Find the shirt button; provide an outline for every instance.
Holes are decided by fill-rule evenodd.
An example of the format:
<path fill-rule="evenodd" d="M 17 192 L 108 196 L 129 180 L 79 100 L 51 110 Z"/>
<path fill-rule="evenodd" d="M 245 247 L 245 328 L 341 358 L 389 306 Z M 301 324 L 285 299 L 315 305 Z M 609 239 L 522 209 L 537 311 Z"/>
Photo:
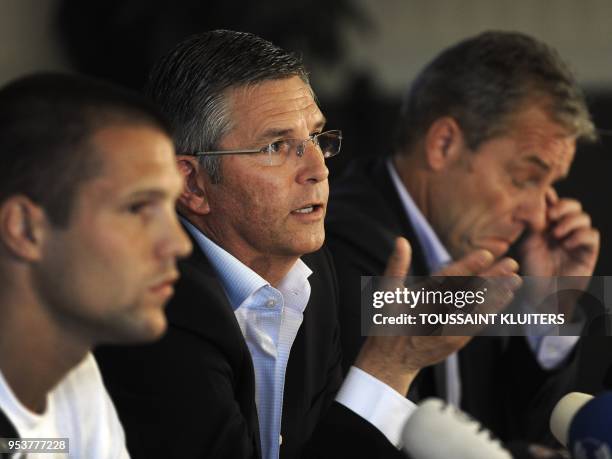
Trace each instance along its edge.
<path fill-rule="evenodd" d="M 283 439 L 282 435 L 283 434 L 279 435 L 279 445 L 282 445 Z"/>
<path fill-rule="evenodd" d="M 271 299 L 269 299 L 266 304 L 267 306 L 271 308 L 275 306 L 276 302 L 275 300 Z"/>

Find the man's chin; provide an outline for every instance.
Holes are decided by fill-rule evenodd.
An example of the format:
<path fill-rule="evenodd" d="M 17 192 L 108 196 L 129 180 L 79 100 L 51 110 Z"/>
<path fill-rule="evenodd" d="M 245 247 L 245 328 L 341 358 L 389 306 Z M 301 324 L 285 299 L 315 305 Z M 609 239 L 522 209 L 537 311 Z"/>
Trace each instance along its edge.
<path fill-rule="evenodd" d="M 293 251 L 296 255 L 300 256 L 318 251 L 323 246 L 325 238 L 323 232 L 319 235 L 309 235 L 309 237 L 305 237 L 300 240 L 296 238 L 292 243 L 292 247 Z"/>
<path fill-rule="evenodd" d="M 127 317 L 119 324 L 114 324 L 114 327 L 110 326 L 108 344 L 142 344 L 152 342 L 158 340 L 165 334 L 168 324 L 163 310 L 159 307 L 159 311 L 155 311 L 150 307 L 146 314 L 140 314 L 136 316 Z"/>

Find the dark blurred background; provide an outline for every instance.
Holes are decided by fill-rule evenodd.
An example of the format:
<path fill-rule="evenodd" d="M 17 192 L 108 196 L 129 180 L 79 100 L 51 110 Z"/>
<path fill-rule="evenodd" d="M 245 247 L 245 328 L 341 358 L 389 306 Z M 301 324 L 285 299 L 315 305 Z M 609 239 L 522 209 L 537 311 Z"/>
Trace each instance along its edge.
<path fill-rule="evenodd" d="M 311 72 L 312 83 L 331 127 L 344 131 L 343 153 L 329 162 L 333 178 L 353 156 L 389 154 L 395 117 L 403 91 L 423 65 L 443 48 L 463 38 L 488 29 L 516 30 L 526 32 L 554 46 L 572 67 L 587 95 L 596 125 L 612 131 L 612 3 L 608 0 L 543 0 L 536 2 L 529 0 L 366 0 L 214 0 L 0 0 L 0 83 L 34 70 L 71 70 L 105 78 L 129 87 L 139 89 L 152 62 L 181 39 L 199 31 L 222 28 L 253 32 L 283 47 L 302 54 Z M 606 134 L 596 145 L 580 146 L 569 178 L 558 187 L 561 195 L 576 197 L 581 201 L 602 234 L 602 250 L 596 274 L 612 276 L 612 217 L 607 204 L 612 199 L 612 181 L 607 177 L 611 168 L 612 136 Z M 603 367 L 585 360 L 583 390 L 596 389 Z M 608 339 L 591 343 L 593 357 L 608 361 L 612 355 L 612 345 Z"/>
<path fill-rule="evenodd" d="M 272 0 L 260 1 L 238 0 L 55 0 L 55 9 L 49 11 L 60 47 L 71 67 L 83 73 L 99 76 L 136 89 L 141 89 L 148 70 L 157 57 L 184 38 L 200 31 L 221 28 L 253 32 L 285 48 L 302 54 L 311 72 L 312 82 L 331 127 L 343 129 L 345 138 L 342 155 L 329 163 L 332 177 L 354 156 L 388 154 L 402 92 L 416 72 L 442 48 L 464 37 L 488 28 L 499 28 L 526 31 L 557 47 L 563 57 L 569 61 L 588 94 L 596 125 L 612 130 L 612 39 L 606 29 L 598 40 L 597 25 L 611 25 L 612 7 L 601 1 L 576 2 L 559 0 L 538 2 L 524 1 L 503 2 L 437 0 L 429 1 L 369 0 Z M 559 186 L 560 195 L 573 195 L 583 203 L 604 235 L 612 233 L 612 216 L 608 216 L 607 204 L 612 195 L 612 186 L 607 179 L 612 151 L 612 137 L 604 136 L 598 145 L 581 146 L 569 179 Z M 597 273 L 612 275 L 612 247 L 605 236 Z M 609 64 L 602 66 L 599 61 L 603 56 Z"/>

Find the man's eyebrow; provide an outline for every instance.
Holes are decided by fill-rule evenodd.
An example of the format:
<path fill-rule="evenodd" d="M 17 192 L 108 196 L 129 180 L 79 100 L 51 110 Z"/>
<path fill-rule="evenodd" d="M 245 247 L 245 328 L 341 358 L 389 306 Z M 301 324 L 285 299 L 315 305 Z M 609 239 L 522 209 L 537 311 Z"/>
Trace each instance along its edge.
<path fill-rule="evenodd" d="M 532 155 L 525 158 L 525 161 L 536 165 L 545 172 L 550 172 L 552 169 L 551 165 L 549 164 L 537 155 Z M 567 170 L 562 172 L 556 180 L 561 180 L 566 178 L 569 174 L 569 170 Z"/>
<path fill-rule="evenodd" d="M 264 131 L 260 137 L 262 139 L 267 139 L 265 140 L 272 138 L 285 137 L 291 134 L 294 131 L 291 129 L 279 129 L 274 128 Z"/>
<path fill-rule="evenodd" d="M 164 199 L 172 194 L 168 190 L 159 188 L 149 188 L 145 189 L 139 189 L 128 192 L 125 196 L 125 200 L 140 199 L 154 199 L 152 200 Z"/>
<path fill-rule="evenodd" d="M 292 129 L 284 129 L 272 128 L 263 132 L 260 138 L 262 139 L 279 138 L 291 136 L 294 130 Z M 315 124 L 312 131 L 317 131 L 322 129 L 325 125 L 326 121 L 325 117 L 321 117 Z"/>

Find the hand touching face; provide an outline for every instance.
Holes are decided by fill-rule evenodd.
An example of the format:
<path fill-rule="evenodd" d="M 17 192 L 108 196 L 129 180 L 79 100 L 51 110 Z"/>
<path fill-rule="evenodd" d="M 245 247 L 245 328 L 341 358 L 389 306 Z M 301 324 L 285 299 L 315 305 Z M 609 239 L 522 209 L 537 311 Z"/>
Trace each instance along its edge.
<path fill-rule="evenodd" d="M 559 198 L 554 189 L 550 188 L 547 193 L 546 226 L 542 231 L 534 231 L 529 233 L 519 248 L 522 264 L 522 271 L 525 275 L 536 276 L 592 276 L 600 247 L 600 234 L 591 224 L 591 218 L 582 208 L 581 204 L 577 200 L 568 198 Z"/>

